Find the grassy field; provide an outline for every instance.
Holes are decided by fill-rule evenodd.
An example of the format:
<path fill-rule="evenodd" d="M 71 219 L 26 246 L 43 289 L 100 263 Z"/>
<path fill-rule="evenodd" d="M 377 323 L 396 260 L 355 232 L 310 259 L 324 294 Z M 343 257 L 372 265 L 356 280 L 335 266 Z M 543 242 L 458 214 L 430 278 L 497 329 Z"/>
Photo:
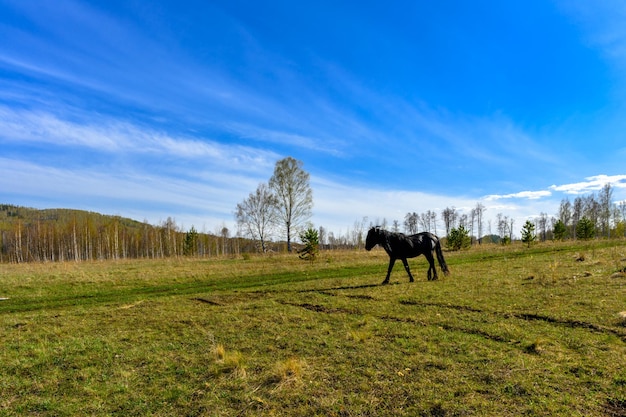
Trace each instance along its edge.
<path fill-rule="evenodd" d="M 316 263 L 303 262 L 293 255 L 227 259 L 187 259 L 0 265 L 0 297 L 9 299 L 0 302 L 0 416 L 36 415 L 47 416 L 83 415 L 224 416 L 270 415 L 283 416 L 517 416 L 521 415 L 626 416 L 626 319 L 618 313 L 626 311 L 626 241 L 597 241 L 585 243 L 540 244 L 532 248 L 489 246 L 444 255 L 453 274 L 430 283 L 425 279 L 427 265 L 423 257 L 409 261 L 417 281 L 410 284 L 401 264 L 396 265 L 390 285 L 380 286 L 388 261 L 383 251 L 323 252 Z"/>

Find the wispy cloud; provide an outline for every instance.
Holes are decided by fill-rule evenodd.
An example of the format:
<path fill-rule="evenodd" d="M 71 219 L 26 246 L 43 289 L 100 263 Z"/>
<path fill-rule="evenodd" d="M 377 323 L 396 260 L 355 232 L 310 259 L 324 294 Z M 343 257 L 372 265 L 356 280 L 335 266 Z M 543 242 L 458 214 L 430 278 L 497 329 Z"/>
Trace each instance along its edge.
<path fill-rule="evenodd" d="M 554 192 L 561 192 L 567 194 L 580 194 L 591 193 L 600 190 L 608 184 L 613 188 L 626 189 L 626 175 L 606 175 L 603 174 L 599 175 L 586 177 L 584 181 L 573 183 L 558 185 L 550 185 L 548 190 L 530 191 L 523 191 L 514 193 L 499 195 L 489 195 L 485 197 L 485 201 L 493 201 L 505 199 L 522 199 L 535 200 L 552 196 Z"/>
<path fill-rule="evenodd" d="M 485 200 L 490 201 L 498 200 L 503 199 L 525 199 L 534 200 L 542 198 L 551 196 L 552 194 L 550 191 L 545 190 L 541 191 L 523 191 L 515 193 L 500 195 L 490 195 L 485 197 Z"/>
<path fill-rule="evenodd" d="M 7 143 L 30 143 L 51 145 L 56 148 L 75 147 L 82 147 L 98 153 L 123 155 L 128 158 L 129 154 L 175 157 L 196 161 L 204 161 L 205 166 L 219 167 L 228 171 L 239 170 L 250 172 L 271 167 L 277 158 L 277 154 L 273 152 L 237 144 L 229 145 L 205 138 L 175 136 L 131 123 L 101 116 L 97 117 L 98 121 L 92 120 L 68 121 L 46 112 L 25 110 L 15 110 L 5 106 L 0 106 L 0 141 Z"/>
<path fill-rule="evenodd" d="M 549 142 L 545 142 L 543 137 L 529 131 L 509 117 L 501 109 L 489 114 L 474 114 L 433 106 L 417 98 L 411 99 L 368 87 L 367 83 L 355 75 L 335 64 L 321 64 L 329 83 L 341 93 L 342 100 L 350 100 L 349 111 L 339 102 L 328 97 L 315 120 L 321 120 L 321 125 L 334 130 L 335 136 L 341 136 L 367 144 L 364 149 L 373 149 L 377 155 L 384 155 L 389 146 L 403 150 L 400 157 L 418 157 L 440 162 L 458 161 L 465 166 L 477 166 L 484 164 L 509 170 L 527 160 L 542 166 L 556 166 L 561 164 Z"/>
<path fill-rule="evenodd" d="M 580 194 L 589 193 L 600 190 L 608 184 L 616 188 L 626 188 L 626 175 L 603 175 L 591 176 L 584 179 L 586 180 L 582 182 L 559 185 L 554 185 L 550 186 L 550 189 L 570 194 Z"/>
<path fill-rule="evenodd" d="M 225 175 L 206 183 L 161 175 L 157 172 L 130 171 L 106 172 L 93 168 L 82 168 L 78 169 L 49 166 L 30 162 L 0 158 L 0 188 L 4 197 L 16 198 L 20 201 L 31 201 L 39 207 L 66 207 L 127 215 L 139 220 L 146 219 L 153 223 L 159 222 L 169 216 L 186 218 L 188 222 L 195 219 L 195 224 L 199 225 L 212 219 L 230 222 L 236 202 L 250 190 L 254 180 Z M 15 172 L 19 172 L 19 184 L 14 180 Z"/>
<path fill-rule="evenodd" d="M 282 130 L 265 128 L 253 125 L 241 123 L 229 123 L 224 125 L 224 128 L 228 129 L 242 139 L 248 139 L 260 143 L 276 144 L 311 150 L 335 156 L 341 156 L 343 153 L 343 148 L 347 145 L 339 141 L 327 141 L 314 137 L 296 133 L 286 132 Z"/>
<path fill-rule="evenodd" d="M 313 151 L 339 158 L 345 158 L 357 153 L 382 156 L 389 147 L 405 149 L 398 159 L 426 155 L 432 160 L 463 160 L 467 165 L 488 162 L 508 167 L 520 159 L 520 152 L 542 161 L 549 160 L 550 152 L 546 152 L 521 128 L 499 113 L 490 117 L 456 113 L 382 92 L 338 64 L 326 62 L 319 56 L 300 63 L 319 67 L 316 83 L 298 71 L 299 67 L 267 45 L 262 44 L 235 18 L 223 15 L 239 65 L 231 69 L 231 73 L 209 61 L 195 58 L 173 40 L 166 48 L 140 31 L 129 21 L 113 17 L 99 9 L 74 1 L 64 0 L 65 14 L 53 14 L 59 21 L 48 23 L 28 6 L 22 6 L 27 15 L 48 31 L 56 41 L 51 47 L 47 39 L 37 38 L 24 41 L 28 51 L 43 51 L 40 56 L 29 56 L 16 48 L 0 55 L 0 60 L 18 66 L 26 72 L 34 72 L 131 103 L 136 103 L 159 114 L 166 112 L 191 123 L 191 128 L 209 127 L 242 143 L 252 140 L 299 151 Z M 57 134 L 33 131 L 40 141 L 43 135 L 68 144 L 126 150 L 136 144 L 146 151 L 167 147 L 168 137 L 147 137 L 141 130 L 136 131 L 116 120 L 107 127 L 81 126 L 77 122 L 70 126 L 57 120 L 41 120 L 49 115 L 29 115 L 26 123 L 54 126 Z M 208 157 L 220 155 L 219 146 L 206 140 L 202 143 L 176 138 L 173 152 L 191 151 Z M 137 139 L 127 142 L 115 140 L 114 135 L 128 136 L 132 133 Z M 14 134 L 26 133 L 17 126 L 10 126 Z M 24 39 L 23 35 L 12 33 L 12 39 Z M 77 38 L 72 28 L 83 35 Z"/>
<path fill-rule="evenodd" d="M 575 19 L 576 22 L 582 25 L 587 40 L 590 44 L 601 48 L 608 58 L 622 67 L 626 66 L 626 6 L 622 1 L 616 0 L 611 0 L 592 3 L 581 1 L 576 2 L 564 0 L 560 1 L 560 5 L 563 10 Z"/>
<path fill-rule="evenodd" d="M 49 113 L 38 111 L 16 110 L 3 106 L 0 109 L 0 136 L 5 142 L 38 143 L 46 143 L 58 146 L 82 146 L 109 152 L 118 150 L 125 144 L 119 140 L 119 135 L 113 135 L 113 129 L 96 128 L 62 120 Z"/>

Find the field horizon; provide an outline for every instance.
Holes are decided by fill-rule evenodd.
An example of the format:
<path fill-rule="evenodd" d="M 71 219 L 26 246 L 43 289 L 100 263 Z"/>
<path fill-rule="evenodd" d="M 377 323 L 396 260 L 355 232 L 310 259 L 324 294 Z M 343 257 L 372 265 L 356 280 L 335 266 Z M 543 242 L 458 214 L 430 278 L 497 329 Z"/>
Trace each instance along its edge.
<path fill-rule="evenodd" d="M 533 415 L 626 416 L 626 240 L 596 240 L 585 242 L 539 243 L 532 247 L 485 245 L 458 252 L 443 252 L 452 274 L 430 282 L 426 280 L 427 261 L 422 256 L 409 261 L 416 282 L 410 284 L 401 263 L 395 266 L 389 285 L 381 285 L 389 261 L 383 250 L 322 251 L 316 262 L 301 261 L 294 253 L 260 256 L 8 264 L 0 264 L 0 323 L 4 337 L 0 343 L 0 415 L 70 416 L 74 415 L 231 416 L 265 415 L 352 416 L 404 415 L 409 416 Z"/>

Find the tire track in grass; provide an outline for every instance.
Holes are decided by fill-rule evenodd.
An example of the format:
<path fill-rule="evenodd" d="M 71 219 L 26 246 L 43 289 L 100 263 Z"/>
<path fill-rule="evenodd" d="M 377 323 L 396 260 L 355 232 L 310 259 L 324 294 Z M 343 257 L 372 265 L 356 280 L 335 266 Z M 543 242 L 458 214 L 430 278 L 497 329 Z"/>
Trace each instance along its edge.
<path fill-rule="evenodd" d="M 440 328 L 447 331 L 455 331 L 480 336 L 486 339 L 498 342 L 516 344 L 520 341 L 510 339 L 497 335 L 492 334 L 478 329 L 468 329 L 463 327 L 440 323 L 436 324 L 429 324 L 425 322 L 408 317 L 399 317 L 388 315 L 372 315 L 372 317 L 385 321 L 389 321 L 413 324 L 425 327 L 431 326 Z M 280 304 L 303 308 L 314 312 L 326 314 L 337 314 L 364 315 L 359 309 L 333 308 L 317 304 L 305 303 L 296 303 L 278 300 Z"/>
<path fill-rule="evenodd" d="M 595 333 L 615 335 L 623 342 L 626 342 L 626 334 L 620 330 L 592 323 L 577 320 L 561 319 L 549 316 L 529 313 L 518 313 L 491 311 L 484 310 L 469 306 L 422 302 L 407 300 L 399 300 L 400 304 L 409 306 L 432 307 L 442 308 L 481 314 L 485 314 L 505 319 L 512 318 L 525 321 L 538 321 L 550 324 L 588 330 Z M 429 324 L 423 321 L 408 317 L 400 317 L 389 315 L 372 315 L 379 320 L 416 324 L 422 326 L 436 326 L 448 331 L 456 331 L 476 335 L 497 342 L 515 344 L 521 343 L 520 341 L 499 335 L 490 333 L 480 329 L 453 325 L 446 323 Z M 278 300 L 282 304 L 302 308 L 319 313 L 330 314 L 364 315 L 359 309 L 337 308 L 329 307 L 317 304 L 289 302 Z M 356 296 L 340 295 L 351 299 Z M 369 300 L 375 300 L 374 298 L 367 296 Z M 331 294 L 335 297 L 339 294 Z M 356 298 L 366 298 L 360 296 Z"/>
<path fill-rule="evenodd" d="M 203 294 L 222 291 L 243 291 L 256 288 L 264 289 L 249 292 L 272 293 L 287 292 L 281 289 L 272 290 L 272 286 L 279 286 L 290 283 L 298 283 L 315 280 L 316 276 L 295 275 L 291 272 L 285 272 L 278 274 L 274 273 L 261 275 L 253 277 L 243 276 L 225 279 L 197 279 L 180 282 L 162 282 L 151 285 L 130 282 L 120 287 L 112 283 L 97 285 L 86 285 L 79 289 L 72 287 L 71 283 L 55 286 L 51 286 L 45 296 L 11 297 L 0 303 L 0 313 L 18 313 L 32 311 L 61 309 L 71 307 L 85 307 L 110 304 L 131 303 L 141 299 L 156 299 L 164 297 L 192 295 L 202 298 Z M 342 274 L 348 273 L 342 270 Z"/>
<path fill-rule="evenodd" d="M 555 325 L 588 330 L 595 333 L 610 334 L 618 337 L 621 341 L 626 343 L 626 332 L 613 328 L 579 320 L 566 319 L 532 313 L 490 311 L 466 305 L 457 305 L 446 303 L 439 303 L 410 300 L 399 300 L 400 304 L 408 306 L 429 307 L 434 307 L 487 315 L 508 319 L 512 318 L 525 321 L 537 321 Z M 343 297 L 373 301 L 377 299 L 369 295 L 336 293 L 331 291 L 354 290 L 376 287 L 380 284 L 362 284 L 364 285 L 338 286 L 326 288 L 318 288 L 299 290 L 284 290 L 276 291 L 275 294 L 292 292 L 304 294 L 313 292 L 334 297 Z M 304 308 L 318 313 L 335 314 L 339 313 L 363 315 L 358 309 L 332 308 L 310 303 L 299 303 L 276 300 L 281 304 Z M 445 324 L 437 325 L 446 330 L 463 332 L 477 335 L 493 341 L 511 343 L 519 343 L 519 341 L 496 335 L 477 329 L 471 329 Z M 388 315 L 374 316 L 375 317 L 384 320 L 417 324 L 423 326 L 428 326 L 426 322 L 407 317 L 397 317 Z M 273 291 L 263 291 L 265 295 Z"/>
<path fill-rule="evenodd" d="M 295 303 L 284 301 L 277 301 L 284 305 L 286 305 L 303 308 L 311 311 L 328 314 L 334 314 L 341 313 L 353 315 L 359 315 L 363 314 L 358 310 L 356 309 L 336 308 L 331 308 L 324 306 L 315 304 L 307 303 Z"/>
<path fill-rule="evenodd" d="M 424 307 L 436 307 L 491 315 L 508 319 L 513 318 L 526 321 L 538 321 L 550 324 L 565 326 L 567 327 L 585 329 L 596 333 L 609 334 L 615 335 L 626 343 L 626 333 L 613 328 L 579 320 L 564 319 L 533 313 L 521 313 L 490 311 L 476 308 L 470 306 L 439 303 L 429 303 L 410 300 L 400 300 L 400 304 Z"/>

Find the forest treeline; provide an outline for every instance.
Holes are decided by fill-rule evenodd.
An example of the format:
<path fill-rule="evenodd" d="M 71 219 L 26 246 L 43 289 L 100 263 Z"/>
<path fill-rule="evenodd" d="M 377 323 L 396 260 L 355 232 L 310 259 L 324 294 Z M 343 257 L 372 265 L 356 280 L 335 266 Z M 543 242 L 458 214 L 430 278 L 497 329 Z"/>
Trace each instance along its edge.
<path fill-rule="evenodd" d="M 188 230 L 183 230 L 171 217 L 156 226 L 127 218 L 71 209 L 38 209 L 0 203 L 0 263 L 75 261 L 160 258 L 182 256 L 210 257 L 215 256 L 235 256 L 243 254 L 260 252 L 258 241 L 232 233 L 226 226 L 222 227 L 215 233 L 198 232 L 193 226 Z M 331 234 L 331 244 L 323 247 L 328 248 L 350 248 L 355 247 L 347 237 L 334 239 Z M 268 251 L 273 252 L 285 251 L 288 245 L 285 241 L 268 241 Z"/>
<path fill-rule="evenodd" d="M 63 209 L 49 209 L 41 210 L 4 204 L 0 206 L 0 262 L 32 262 L 96 260 L 135 258 L 160 258 L 183 255 L 204 256 L 216 256 L 241 253 L 241 251 L 254 250 L 254 243 L 247 239 L 231 237 L 228 229 L 224 226 L 217 234 L 199 233 L 193 228 L 184 232 L 171 217 L 158 226 L 117 216 L 112 216 L 79 210 Z"/>

